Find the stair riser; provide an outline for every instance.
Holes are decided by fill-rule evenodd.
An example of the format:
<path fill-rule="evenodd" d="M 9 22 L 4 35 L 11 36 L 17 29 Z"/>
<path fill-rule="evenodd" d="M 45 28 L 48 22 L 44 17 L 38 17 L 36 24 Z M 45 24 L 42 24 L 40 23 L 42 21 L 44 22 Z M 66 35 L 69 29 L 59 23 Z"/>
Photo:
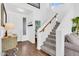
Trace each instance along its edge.
<path fill-rule="evenodd" d="M 53 38 L 56 39 L 56 36 L 50 35 L 48 35 L 49 38 Z"/>
<path fill-rule="evenodd" d="M 55 36 L 56 38 L 56 33 L 52 33 L 52 34 L 49 35 L 51 36 Z"/>
<path fill-rule="evenodd" d="M 54 30 L 51 31 L 56 33 L 56 30 L 52 29 Z"/>
<path fill-rule="evenodd" d="M 55 28 L 56 30 L 59 25 L 59 23 L 55 25 L 54 30 Z"/>
<path fill-rule="evenodd" d="M 50 35 L 56 35 L 56 33 L 52 33 L 51 31 Z"/>
<path fill-rule="evenodd" d="M 56 31 L 52 30 L 54 31 L 50 32 L 51 33 L 56 33 Z"/>
<path fill-rule="evenodd" d="M 56 42 L 56 39 L 50 38 L 45 39 L 48 40 Z"/>
<path fill-rule="evenodd" d="M 58 27 L 59 26 L 55 26 L 53 30 L 56 30 Z"/>
<path fill-rule="evenodd" d="M 58 25 L 57 25 L 53 28 L 53 32 L 54 30 L 55 32 L 58 27 Z"/>

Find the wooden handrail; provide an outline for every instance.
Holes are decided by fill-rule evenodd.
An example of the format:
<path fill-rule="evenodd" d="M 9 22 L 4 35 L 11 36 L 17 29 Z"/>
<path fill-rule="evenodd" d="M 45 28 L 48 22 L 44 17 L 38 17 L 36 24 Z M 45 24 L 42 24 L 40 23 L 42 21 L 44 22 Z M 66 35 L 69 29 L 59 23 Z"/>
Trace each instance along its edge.
<path fill-rule="evenodd" d="M 44 31 L 47 26 L 51 23 L 54 18 L 56 18 L 57 14 L 57 12 L 54 17 L 46 24 L 42 30 L 40 30 L 40 32 Z"/>

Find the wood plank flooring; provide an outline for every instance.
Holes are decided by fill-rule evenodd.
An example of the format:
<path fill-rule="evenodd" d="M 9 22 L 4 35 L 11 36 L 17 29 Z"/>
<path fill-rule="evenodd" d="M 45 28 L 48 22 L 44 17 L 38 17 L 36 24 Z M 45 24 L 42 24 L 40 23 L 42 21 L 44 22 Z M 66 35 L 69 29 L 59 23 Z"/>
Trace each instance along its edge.
<path fill-rule="evenodd" d="M 36 45 L 31 43 L 32 42 L 26 41 L 22 42 L 19 42 L 17 46 L 18 48 L 18 49 L 15 54 L 17 55 L 15 56 L 50 56 L 44 52 L 40 50 L 38 50 L 36 49 Z M 8 56 L 12 56 L 13 51 L 12 53 L 12 51 L 14 50 L 10 50 L 6 53 L 8 53 Z"/>

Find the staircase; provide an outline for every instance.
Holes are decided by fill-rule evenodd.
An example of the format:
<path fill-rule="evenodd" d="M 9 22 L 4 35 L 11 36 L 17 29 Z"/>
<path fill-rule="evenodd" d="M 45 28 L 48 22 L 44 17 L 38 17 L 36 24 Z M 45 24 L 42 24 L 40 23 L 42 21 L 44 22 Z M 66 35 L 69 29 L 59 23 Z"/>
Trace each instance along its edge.
<path fill-rule="evenodd" d="M 41 46 L 41 50 L 47 53 L 47 54 L 55 56 L 56 54 L 56 30 L 58 27 L 60 23 L 56 21 L 56 24 L 52 31 L 51 31 L 49 36 L 48 34 L 48 39 L 47 37 L 45 42 L 42 43 L 44 44 Z"/>

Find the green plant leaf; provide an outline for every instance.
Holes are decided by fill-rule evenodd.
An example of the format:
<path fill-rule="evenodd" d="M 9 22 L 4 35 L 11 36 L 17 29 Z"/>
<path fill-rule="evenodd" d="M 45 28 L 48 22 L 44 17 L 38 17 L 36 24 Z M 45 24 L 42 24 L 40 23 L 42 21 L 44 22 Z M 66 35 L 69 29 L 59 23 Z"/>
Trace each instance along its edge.
<path fill-rule="evenodd" d="M 76 17 L 72 19 L 73 24 L 77 24 L 76 25 L 75 27 L 72 27 L 72 32 L 77 30 L 78 32 L 79 30 L 79 17 Z"/>

